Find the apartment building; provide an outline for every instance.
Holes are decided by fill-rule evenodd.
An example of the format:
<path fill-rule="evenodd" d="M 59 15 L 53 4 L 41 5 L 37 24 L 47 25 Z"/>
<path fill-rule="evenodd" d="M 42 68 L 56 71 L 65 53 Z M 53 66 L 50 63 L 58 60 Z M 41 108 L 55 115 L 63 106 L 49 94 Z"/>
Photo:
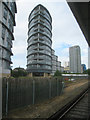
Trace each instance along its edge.
<path fill-rule="evenodd" d="M 75 73 L 81 73 L 81 54 L 80 47 L 76 45 L 77 46 L 73 46 L 69 48 L 69 53 L 70 67 L 70 72 Z"/>
<path fill-rule="evenodd" d="M 53 76 L 56 71 L 57 70 L 61 71 L 61 63 L 62 62 L 58 61 L 58 56 L 55 55 L 55 52 L 52 48 L 52 71 L 51 76 L 52 74 Z"/>
<path fill-rule="evenodd" d="M 55 70 L 60 70 L 61 62 L 58 61 L 58 56 L 55 55 L 55 51 L 52 48 L 52 18 L 49 12 L 45 7 L 40 4 L 36 6 L 31 12 L 28 19 L 28 38 L 27 43 L 28 41 L 27 56 L 27 71 L 28 71 L 30 76 L 42 76 L 46 77 L 44 76 L 55 75 L 53 74 L 57 71 Z"/>
<path fill-rule="evenodd" d="M 11 49 L 12 47 L 12 40 L 14 40 L 14 34 L 13 36 L 14 28 L 15 24 L 16 26 L 15 19 L 15 13 L 17 12 L 16 3 L 14 2 L 0 2 L 0 75 L 4 76 L 8 76 L 10 75 L 11 67 L 10 65 L 12 64 L 11 57 L 13 54 Z"/>
<path fill-rule="evenodd" d="M 52 58 L 51 53 L 52 47 L 51 49 L 52 43 L 52 20 L 51 16 L 49 12 L 45 7 L 40 4 L 36 6 L 31 12 L 28 19 L 28 38 L 27 43 L 28 41 L 27 56 L 27 70 L 31 75 L 32 76 L 47 76 L 51 74 L 52 70 Z"/>

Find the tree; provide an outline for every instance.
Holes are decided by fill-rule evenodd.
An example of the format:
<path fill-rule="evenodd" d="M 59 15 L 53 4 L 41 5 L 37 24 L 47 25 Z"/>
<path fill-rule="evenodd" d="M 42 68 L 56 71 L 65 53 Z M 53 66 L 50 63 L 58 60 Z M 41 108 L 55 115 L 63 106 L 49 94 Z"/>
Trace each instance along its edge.
<path fill-rule="evenodd" d="M 20 68 L 15 68 L 15 69 L 11 71 L 11 76 L 16 77 L 27 76 L 28 72 L 27 74 L 27 71 L 23 68 L 18 67 Z"/>
<path fill-rule="evenodd" d="M 82 73 L 84 73 L 90 75 L 90 69 L 87 69 L 87 70 Z"/>
<path fill-rule="evenodd" d="M 57 69 L 54 75 L 55 76 L 62 76 L 61 72 L 58 70 Z"/>

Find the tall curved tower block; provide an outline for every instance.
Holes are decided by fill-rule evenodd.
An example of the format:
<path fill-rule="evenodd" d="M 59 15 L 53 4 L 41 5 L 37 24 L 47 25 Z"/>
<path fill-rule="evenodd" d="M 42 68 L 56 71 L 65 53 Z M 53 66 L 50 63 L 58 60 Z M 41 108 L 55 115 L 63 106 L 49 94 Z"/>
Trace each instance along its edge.
<path fill-rule="evenodd" d="M 27 43 L 28 41 L 27 56 L 27 70 L 31 75 L 32 76 L 46 76 L 50 75 L 50 74 L 52 71 L 52 57 L 51 52 L 52 54 L 52 47 L 51 49 L 52 43 L 52 20 L 51 16 L 49 12 L 45 7 L 40 4 L 36 6 L 31 12 L 28 19 L 28 38 Z"/>

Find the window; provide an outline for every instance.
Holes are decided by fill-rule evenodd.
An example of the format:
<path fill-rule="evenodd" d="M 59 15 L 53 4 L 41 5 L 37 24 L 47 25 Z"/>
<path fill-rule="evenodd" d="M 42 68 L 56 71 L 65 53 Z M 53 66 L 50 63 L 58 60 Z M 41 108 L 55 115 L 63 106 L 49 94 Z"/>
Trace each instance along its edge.
<path fill-rule="evenodd" d="M 6 24 L 7 22 L 7 18 L 6 20 L 3 16 L 3 23 Z"/>
<path fill-rule="evenodd" d="M 4 46 L 4 38 L 2 38 L 2 43 Z"/>
<path fill-rule="evenodd" d="M 7 15 L 8 11 L 6 7 L 4 7 L 3 17 L 7 20 Z"/>
<path fill-rule="evenodd" d="M 4 40 L 5 36 L 5 32 L 6 30 L 4 26 L 2 26 L 2 37 Z"/>
<path fill-rule="evenodd" d="M 15 9 L 14 2 L 10 2 L 10 9 L 14 15 L 15 12 Z"/>
<path fill-rule="evenodd" d="M 0 59 L 2 56 L 2 48 L 0 46 Z"/>
<path fill-rule="evenodd" d="M 2 67 L 2 59 L 0 57 L 0 67 Z"/>

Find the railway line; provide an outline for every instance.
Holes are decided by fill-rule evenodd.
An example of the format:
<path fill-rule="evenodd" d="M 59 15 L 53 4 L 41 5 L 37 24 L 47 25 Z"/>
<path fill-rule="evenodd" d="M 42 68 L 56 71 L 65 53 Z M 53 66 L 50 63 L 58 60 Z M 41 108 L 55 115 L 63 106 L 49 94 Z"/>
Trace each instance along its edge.
<path fill-rule="evenodd" d="M 88 99 L 89 93 L 88 94 L 88 89 L 84 90 L 83 92 L 70 102 L 57 112 L 49 118 L 47 119 L 50 120 L 90 120 L 89 112 L 90 110 L 89 105 L 90 103 Z"/>

